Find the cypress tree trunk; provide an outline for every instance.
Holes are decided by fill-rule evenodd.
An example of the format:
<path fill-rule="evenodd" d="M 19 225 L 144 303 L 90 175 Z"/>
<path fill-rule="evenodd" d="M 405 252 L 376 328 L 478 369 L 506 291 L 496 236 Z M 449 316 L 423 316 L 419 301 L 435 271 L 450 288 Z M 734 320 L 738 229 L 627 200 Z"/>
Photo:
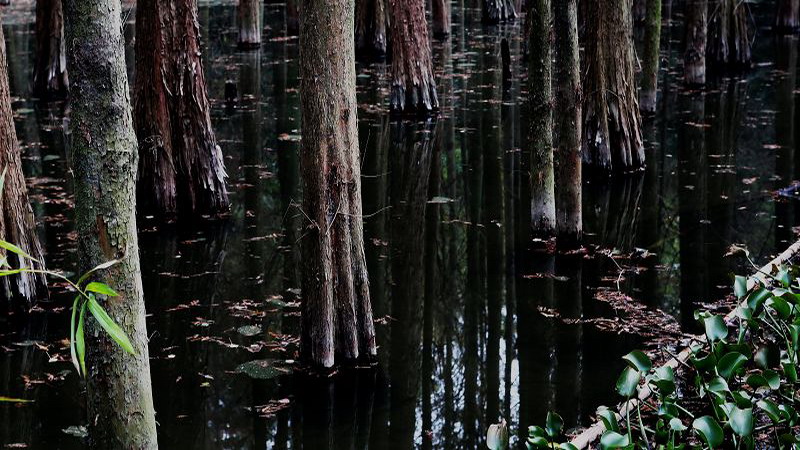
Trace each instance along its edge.
<path fill-rule="evenodd" d="M 800 27 L 800 0 L 777 0 L 776 29 L 781 32 L 794 31 Z"/>
<path fill-rule="evenodd" d="M 33 95 L 40 98 L 62 97 L 67 94 L 69 86 L 66 63 L 66 56 L 64 46 L 64 34 L 63 13 L 61 0 L 36 0 L 36 23 L 35 27 L 36 39 L 36 58 L 33 77 Z"/>
<path fill-rule="evenodd" d="M 687 0 L 685 8 L 686 22 L 686 51 L 684 57 L 684 74 L 685 82 L 690 85 L 701 85 L 705 84 L 706 76 L 706 51 L 707 29 L 707 13 L 708 7 L 707 0 Z"/>
<path fill-rule="evenodd" d="M 639 97 L 640 110 L 650 114 L 655 113 L 657 97 L 657 89 L 659 66 L 659 59 L 661 24 L 661 0 L 647 0 L 647 7 L 645 21 L 645 35 L 644 48 L 642 82 Z"/>
<path fill-rule="evenodd" d="M 391 17 L 391 46 L 392 54 L 390 110 L 394 112 L 410 112 L 425 113 L 438 109 L 438 102 L 432 66 L 431 49 L 428 34 L 424 0 L 389 0 L 389 9 Z"/>
<path fill-rule="evenodd" d="M 0 238 L 17 246 L 38 260 L 43 262 L 43 251 L 36 232 L 33 210 L 29 202 L 22 166 L 20 151 L 13 120 L 8 74 L 8 68 L 4 35 L 0 25 L 0 173 L 6 170 L 0 203 Z M 27 274 L 20 274 L 0 278 L 0 290 L 6 300 L 16 307 L 21 300 L 27 306 L 31 306 L 37 296 L 47 296 L 46 281 L 43 275 Z M 13 253 L 2 251 L 0 258 L 8 258 L 8 263 L 12 268 L 29 267 L 40 269 L 44 267 L 23 258 L 19 258 Z"/>
<path fill-rule="evenodd" d="M 310 0 L 305 3 L 300 18 L 300 61 L 302 126 L 301 168 L 303 184 L 303 209 L 308 219 L 302 246 L 303 257 L 302 278 L 303 305 L 302 310 L 302 349 L 304 358 L 312 364 L 326 368 L 334 365 L 334 351 L 348 361 L 363 356 L 371 358 L 376 355 L 375 338 L 364 249 L 359 152 L 358 148 L 354 50 L 353 42 L 354 16 L 353 2 L 346 0 Z"/>
<path fill-rule="evenodd" d="M 88 431 L 91 449 L 156 449 L 157 441 L 151 387 L 144 302 L 139 261 L 135 213 L 135 168 L 137 164 L 137 146 L 134 134 L 124 56 L 120 3 L 116 0 L 65 0 L 68 70 L 74 75 L 71 93 L 71 115 L 73 168 L 75 179 L 75 222 L 79 240 L 78 251 L 81 270 L 86 270 L 113 259 L 120 260 L 115 266 L 96 274 L 96 278 L 113 286 L 120 296 L 100 300 L 109 315 L 124 329 L 132 343 L 137 355 L 128 354 L 108 337 L 91 315 L 87 316 L 87 351 Z"/>
<path fill-rule="evenodd" d="M 451 28 L 451 13 L 450 0 L 431 0 L 431 4 L 433 24 L 432 29 L 434 38 L 444 40 L 449 36 Z"/>
<path fill-rule="evenodd" d="M 634 61 L 632 33 L 631 0 L 600 0 L 587 3 L 586 49 L 585 54 L 587 59 L 584 83 L 583 134 L 582 150 L 584 161 L 603 171 L 628 171 L 644 166 L 644 152 L 642 138 L 641 121 L 634 78 Z"/>
<path fill-rule="evenodd" d="M 517 16 L 513 0 L 482 0 L 482 21 L 486 24 L 497 24 L 501 22 L 514 19 Z"/>
<path fill-rule="evenodd" d="M 239 32 L 238 42 L 238 46 L 243 49 L 255 49 L 259 48 L 261 43 L 262 21 L 262 14 L 263 6 L 261 0 L 239 0 L 237 11 Z"/>
<path fill-rule="evenodd" d="M 154 215 L 170 220 L 177 214 L 212 214 L 228 210 L 229 202 L 224 180 L 226 176 L 222 154 L 211 126 L 210 110 L 201 58 L 196 0 L 139 0 L 136 10 L 136 67 L 134 115 L 139 148 L 139 175 L 137 190 L 141 213 Z"/>
<path fill-rule="evenodd" d="M 577 14 L 577 0 L 558 0 L 553 8 L 555 39 L 555 76 L 556 80 L 555 97 L 555 171 L 556 199 L 556 225 L 559 243 L 568 245 L 579 241 L 582 234 L 582 199 L 581 142 L 581 93 Z"/>
<path fill-rule="evenodd" d="M 746 3 L 739 0 L 720 0 L 716 5 L 710 21 L 707 48 L 708 56 L 712 62 L 722 65 L 737 67 L 749 66 L 751 59 L 751 50 L 748 21 L 749 12 Z"/>
<path fill-rule="evenodd" d="M 387 47 L 385 0 L 358 0 L 356 6 L 356 27 L 355 31 L 356 53 L 357 59 L 367 61 L 383 59 L 386 55 Z"/>

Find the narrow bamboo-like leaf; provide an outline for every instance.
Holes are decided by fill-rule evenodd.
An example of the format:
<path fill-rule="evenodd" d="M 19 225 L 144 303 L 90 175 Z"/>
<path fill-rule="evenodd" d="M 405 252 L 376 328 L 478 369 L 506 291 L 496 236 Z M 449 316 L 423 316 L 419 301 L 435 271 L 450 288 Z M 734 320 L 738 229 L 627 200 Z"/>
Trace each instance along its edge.
<path fill-rule="evenodd" d="M 126 351 L 131 354 L 136 354 L 135 350 L 126 334 L 107 313 L 96 300 L 93 294 L 90 294 L 87 303 L 90 311 L 100 325 L 110 336 L 118 344 Z"/>
<path fill-rule="evenodd" d="M 704 416 L 697 419 L 693 422 L 693 427 L 710 448 L 718 447 L 723 443 L 724 435 L 722 429 L 716 420 L 709 416 Z"/>
<path fill-rule="evenodd" d="M 18 255 L 19 256 L 25 258 L 34 262 L 39 263 L 39 261 L 28 254 L 19 247 L 4 240 L 0 240 L 0 247 Z"/>
<path fill-rule="evenodd" d="M 97 282 L 91 282 L 86 286 L 85 290 L 89 292 L 99 293 L 100 294 L 110 296 L 118 296 L 118 293 L 109 286 L 103 283 Z"/>
<path fill-rule="evenodd" d="M 82 283 L 88 279 L 90 275 L 100 270 L 106 269 L 111 267 L 120 261 L 115 259 L 116 260 L 111 260 L 101 264 L 95 267 L 82 275 L 79 279 L 76 285 L 80 286 Z"/>
<path fill-rule="evenodd" d="M 81 309 L 78 320 L 78 324 L 75 338 L 76 340 L 76 350 L 80 368 L 79 372 L 84 377 L 87 375 L 85 361 L 85 345 L 84 328 L 87 303 L 85 301 L 81 307 Z"/>
<path fill-rule="evenodd" d="M 70 346 L 71 360 L 77 371 L 80 376 L 81 370 L 77 356 L 76 343 L 76 318 L 78 313 L 79 305 L 80 295 L 75 297 L 72 308 L 70 328 Z"/>
<path fill-rule="evenodd" d="M 17 398 L 2 396 L 0 396 L 0 402 L 15 403 L 30 403 L 34 401 L 25 399 Z"/>
<path fill-rule="evenodd" d="M 652 363 L 648 356 L 643 352 L 639 350 L 634 350 L 623 357 L 624 360 L 632 367 L 642 372 L 648 372 L 652 367 Z"/>

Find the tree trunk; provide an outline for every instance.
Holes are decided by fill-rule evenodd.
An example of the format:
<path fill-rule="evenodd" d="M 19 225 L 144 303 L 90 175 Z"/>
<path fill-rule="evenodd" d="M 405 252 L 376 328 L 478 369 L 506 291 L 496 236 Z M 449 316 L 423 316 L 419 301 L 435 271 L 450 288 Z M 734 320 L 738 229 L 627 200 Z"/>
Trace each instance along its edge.
<path fill-rule="evenodd" d="M 136 9 L 136 66 L 134 115 L 140 155 L 137 191 L 141 213 L 171 219 L 177 214 L 195 215 L 220 213 L 227 210 L 229 205 L 225 182 L 226 176 L 222 154 L 211 126 L 210 109 L 201 57 L 196 0 L 140 0 Z"/>
<path fill-rule="evenodd" d="M 157 439 L 151 387 L 144 302 L 140 268 L 135 213 L 136 206 L 134 169 L 137 165 L 137 145 L 133 126 L 124 56 L 120 3 L 115 0 L 66 0 L 65 9 L 69 71 L 74 75 L 71 93 L 71 147 L 75 180 L 75 222 L 78 235 L 78 251 L 80 267 L 84 271 L 113 259 L 120 260 L 115 266 L 94 275 L 98 280 L 110 284 L 120 295 L 100 300 L 108 314 L 120 325 L 132 342 L 136 355 L 128 354 L 108 336 L 91 316 L 87 317 L 87 348 L 88 434 L 91 448 L 157 449 Z"/>
<path fill-rule="evenodd" d="M 380 60 L 386 56 L 387 46 L 386 23 L 387 25 L 385 0 L 358 0 L 356 6 L 356 27 L 355 31 L 356 53 L 358 59 L 367 61 Z"/>
<path fill-rule="evenodd" d="M 656 110 L 659 63 L 660 38 L 661 30 L 661 0 L 647 0 L 647 6 L 645 22 L 645 35 L 644 48 L 642 81 L 639 97 L 640 111 L 653 114 Z"/>
<path fill-rule="evenodd" d="M 517 16 L 513 0 L 482 0 L 482 21 L 486 24 L 495 24 L 516 18 Z"/>
<path fill-rule="evenodd" d="M 782 32 L 791 32 L 797 30 L 800 25 L 800 0 L 777 0 L 776 29 Z"/>
<path fill-rule="evenodd" d="M 584 82 L 583 135 L 582 149 L 584 161 L 600 170 L 621 172 L 641 168 L 644 164 L 644 152 L 642 138 L 641 121 L 634 79 L 634 57 L 632 35 L 631 0 L 600 0 L 587 3 L 586 69 Z"/>
<path fill-rule="evenodd" d="M 237 11 L 239 32 L 238 42 L 238 46 L 243 49 L 255 49 L 259 48 L 261 43 L 262 21 L 262 15 L 263 5 L 261 0 L 239 0 Z"/>
<path fill-rule="evenodd" d="M 449 36 L 451 28 L 451 13 L 450 0 L 431 0 L 431 4 L 433 24 L 432 28 L 433 30 L 433 37 L 437 39 L 444 40 Z"/>
<path fill-rule="evenodd" d="M 559 245 L 563 244 L 570 245 L 579 241 L 582 235 L 582 199 L 581 142 L 581 92 L 577 14 L 577 0 L 560 0 L 553 6 L 555 38 L 555 76 L 556 80 L 554 113 L 555 117 L 555 162 L 554 160 L 556 195 L 556 225 Z"/>
<path fill-rule="evenodd" d="M 69 85 L 66 63 L 66 56 L 64 46 L 64 30 L 62 4 L 60 0 L 36 0 L 36 61 L 34 66 L 33 85 L 33 95 L 40 98 L 63 97 L 68 93 Z"/>
<path fill-rule="evenodd" d="M 438 102 L 432 66 L 431 49 L 428 34 L 424 0 L 389 0 L 391 19 L 391 44 L 392 56 L 390 110 L 394 112 L 409 112 L 426 113 L 438 109 Z"/>
<path fill-rule="evenodd" d="M 355 57 L 353 44 L 354 10 L 352 2 L 345 0 L 307 1 L 300 16 L 300 62 L 302 127 L 301 168 L 303 184 L 303 210 L 308 219 L 302 244 L 303 260 L 302 352 L 305 359 L 313 365 L 329 368 L 334 365 L 334 351 L 348 361 L 363 356 L 372 359 L 376 354 L 375 338 L 364 249 L 360 170 L 357 128 Z"/>
<path fill-rule="evenodd" d="M 684 57 L 684 74 L 685 82 L 690 85 L 701 85 L 705 84 L 706 78 L 706 51 L 707 29 L 707 13 L 708 7 L 707 0 L 687 0 L 685 9 L 686 21 L 686 51 Z"/>
<path fill-rule="evenodd" d="M 531 224 L 534 234 L 544 237 L 552 235 L 555 228 L 555 212 L 552 129 L 553 128 L 551 74 L 551 4 L 550 0 L 531 0 L 528 4 L 530 9 L 528 13 L 531 21 L 529 49 L 529 63 L 528 90 L 531 120 L 528 137 L 528 144 L 531 157 Z"/>
<path fill-rule="evenodd" d="M 29 202 L 24 175 L 22 171 L 21 150 L 17 139 L 12 110 L 8 74 L 8 68 L 4 35 L 0 25 L 0 172 L 5 171 L 5 177 L 0 198 L 0 238 L 19 247 L 24 251 L 43 263 L 43 251 L 37 235 L 33 210 Z M 18 302 L 23 302 L 27 307 L 31 306 L 38 296 L 47 296 L 46 281 L 43 275 L 27 274 L 18 274 L 0 278 L 0 291 L 12 307 L 20 306 Z M 0 258 L 8 258 L 8 264 L 13 268 L 24 267 L 42 269 L 43 265 L 33 263 L 12 253 L 3 251 Z"/>
<path fill-rule="evenodd" d="M 733 67 L 744 67 L 749 66 L 751 59 L 751 50 L 748 21 L 749 15 L 747 3 L 737 0 L 720 0 L 717 4 L 710 20 L 708 41 L 707 46 L 708 56 L 711 61 L 719 65 L 725 65 Z"/>

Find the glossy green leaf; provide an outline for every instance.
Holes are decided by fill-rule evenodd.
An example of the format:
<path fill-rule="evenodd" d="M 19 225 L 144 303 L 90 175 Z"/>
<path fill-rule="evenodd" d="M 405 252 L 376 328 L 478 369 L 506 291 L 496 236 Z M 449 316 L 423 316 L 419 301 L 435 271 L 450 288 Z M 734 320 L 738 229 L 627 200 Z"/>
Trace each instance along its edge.
<path fill-rule="evenodd" d="M 90 298 L 87 302 L 90 311 L 97 321 L 101 326 L 117 344 L 130 354 L 136 354 L 136 353 L 130 341 L 124 331 L 113 320 L 96 300 L 92 294 L 90 294 Z"/>
<path fill-rule="evenodd" d="M 2 396 L 0 396 L 0 402 L 9 403 L 30 403 L 34 401 L 25 399 L 17 398 Z"/>
<path fill-rule="evenodd" d="M 735 407 L 729 412 L 729 421 L 728 423 L 732 430 L 738 435 L 743 437 L 752 435 L 754 427 L 753 413 L 751 408 L 742 409 Z"/>
<path fill-rule="evenodd" d="M 81 373 L 80 364 L 77 357 L 76 342 L 76 319 L 78 314 L 79 302 L 82 296 L 79 295 L 75 297 L 72 308 L 70 326 L 70 346 L 71 360 L 77 371 L 80 376 Z"/>
<path fill-rule="evenodd" d="M 603 407 L 598 409 L 597 413 L 603 423 L 606 430 L 611 431 L 619 432 L 619 427 L 616 413 L 608 408 Z"/>
<path fill-rule="evenodd" d="M 758 311 L 763 304 L 771 295 L 770 291 L 762 287 L 751 293 L 748 297 L 747 302 L 748 306 L 753 312 L 753 314 L 757 314 Z"/>
<path fill-rule="evenodd" d="M 672 418 L 669 423 L 670 428 L 674 431 L 681 432 L 686 430 L 687 428 L 682 422 L 680 419 L 676 418 Z"/>
<path fill-rule="evenodd" d="M 115 259 L 116 260 L 111 260 L 104 263 L 100 264 L 82 275 L 76 283 L 79 286 L 85 281 L 94 273 L 101 270 L 107 269 L 113 266 L 120 261 Z"/>
<path fill-rule="evenodd" d="M 607 431 L 601 436 L 600 445 L 601 450 L 608 450 L 626 447 L 631 444 L 631 443 L 627 435 L 625 435 L 612 431 Z"/>
<path fill-rule="evenodd" d="M 782 265 L 779 269 L 776 275 L 776 279 L 781 283 L 783 287 L 788 288 L 791 283 L 791 279 L 789 271 L 786 267 Z"/>
<path fill-rule="evenodd" d="M 626 367 L 621 374 L 617 381 L 616 388 L 618 393 L 624 397 L 632 397 L 636 392 L 636 388 L 641 378 L 640 372 L 630 367 Z"/>
<path fill-rule="evenodd" d="M 724 398 L 727 392 L 729 392 L 729 387 L 725 379 L 718 376 L 713 378 L 708 382 L 707 387 L 709 391 L 716 394 L 720 397 Z"/>
<path fill-rule="evenodd" d="M 674 371 L 672 367 L 668 366 L 662 366 L 657 368 L 656 368 L 653 374 L 650 378 L 650 380 L 657 388 L 660 394 L 664 396 L 672 394 L 675 391 L 676 387 L 674 379 Z"/>
<path fill-rule="evenodd" d="M 737 298 L 741 299 L 743 297 L 747 294 L 747 278 L 743 276 L 736 275 L 734 280 L 734 284 L 733 289 L 735 294 Z"/>
<path fill-rule="evenodd" d="M 559 436 L 563 427 L 563 420 L 560 415 L 551 411 L 547 413 L 545 429 L 548 435 L 551 439 Z"/>
<path fill-rule="evenodd" d="M 782 366 L 784 374 L 790 382 L 798 382 L 798 376 L 796 366 L 794 363 L 784 363 Z"/>
<path fill-rule="evenodd" d="M 772 401 L 768 399 L 763 399 L 755 403 L 759 408 L 764 411 L 773 423 L 778 423 L 781 419 L 781 413 L 779 409 L 777 404 Z"/>
<path fill-rule="evenodd" d="M 701 358 L 692 358 L 691 361 L 695 367 L 699 370 L 704 371 L 711 371 L 716 367 L 717 363 L 716 357 L 712 353 L 706 356 Z"/>
<path fill-rule="evenodd" d="M 721 376 L 727 380 L 741 368 L 747 360 L 745 356 L 737 352 L 730 352 L 723 356 L 718 363 L 718 371 Z"/>
<path fill-rule="evenodd" d="M 509 438 L 508 429 L 505 420 L 500 423 L 490 425 L 487 434 L 487 447 L 492 450 L 507 450 Z"/>
<path fill-rule="evenodd" d="M 0 239 L 0 247 L 13 253 L 21 257 L 38 263 L 39 261 L 34 258 L 17 246 L 6 241 Z"/>
<path fill-rule="evenodd" d="M 78 323 L 75 338 L 75 344 L 77 356 L 80 367 L 79 374 L 85 377 L 87 375 L 85 361 L 85 348 L 84 327 L 87 303 L 85 301 L 81 307 L 78 319 Z"/>
<path fill-rule="evenodd" d="M 648 356 L 643 352 L 639 350 L 635 350 L 622 357 L 632 368 L 636 369 L 641 372 L 648 372 L 652 367 L 652 363 Z"/>
<path fill-rule="evenodd" d="M 91 282 L 84 288 L 88 292 L 92 292 L 97 293 L 108 296 L 118 296 L 118 293 L 109 286 L 103 283 L 97 282 Z"/>
<path fill-rule="evenodd" d="M 711 449 L 712 448 L 718 447 L 723 443 L 724 437 L 723 431 L 717 421 L 710 416 L 704 416 L 694 420 L 694 421 L 692 426 Z"/>
<path fill-rule="evenodd" d="M 771 308 L 783 319 L 787 319 L 791 313 L 791 307 L 788 302 L 780 297 L 773 296 L 768 299 L 765 304 L 766 306 Z"/>
<path fill-rule="evenodd" d="M 567 442 L 568 443 L 563 443 L 559 445 L 559 448 L 562 450 L 579 450 L 576 446 L 572 444 Z"/>
<path fill-rule="evenodd" d="M 722 341 L 728 336 L 728 329 L 721 316 L 716 315 L 704 319 L 704 324 L 706 335 L 710 342 Z"/>

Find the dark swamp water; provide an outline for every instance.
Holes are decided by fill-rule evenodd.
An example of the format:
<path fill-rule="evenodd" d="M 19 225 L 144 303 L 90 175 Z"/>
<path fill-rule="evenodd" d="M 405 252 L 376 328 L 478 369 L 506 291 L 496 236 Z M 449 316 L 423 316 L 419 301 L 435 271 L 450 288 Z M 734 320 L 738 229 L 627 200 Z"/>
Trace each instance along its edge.
<path fill-rule="evenodd" d="M 297 38 L 286 31 L 287 13 L 283 4 L 265 4 L 266 41 L 259 52 L 237 52 L 235 3 L 201 3 L 200 15 L 215 130 L 225 155 L 233 204 L 230 216 L 176 227 L 140 223 L 140 250 L 148 313 L 154 395 L 161 448 L 292 449 L 481 448 L 487 426 L 505 416 L 514 430 L 543 422 L 547 410 L 558 410 L 570 427 L 588 423 L 597 405 L 617 402 L 612 386 L 621 367 L 620 357 L 647 339 L 629 331 L 625 313 L 595 296 L 613 297 L 617 289 L 631 296 L 649 317 L 662 310 L 677 328 L 693 331 L 692 308 L 727 296 L 730 272 L 747 270 L 741 261 L 722 257 L 731 243 L 745 244 L 761 264 L 794 240 L 797 204 L 776 192 L 800 178 L 800 126 L 796 112 L 797 37 L 776 37 L 760 28 L 755 41 L 756 67 L 739 77 L 715 78 L 705 92 L 684 92 L 680 86 L 682 37 L 680 7 L 663 26 L 660 112 L 645 123 L 647 171 L 626 178 L 590 180 L 583 185 L 587 252 L 549 256 L 530 251 L 522 148 L 526 123 L 519 23 L 490 28 L 480 25 L 479 10 L 455 5 L 452 40 L 433 44 L 442 112 L 438 120 L 403 122 L 388 118 L 385 64 L 358 66 L 365 223 L 372 297 L 379 324 L 380 361 L 376 368 L 345 368 L 329 379 L 314 380 L 298 374 L 259 379 L 246 374 L 250 360 L 292 361 L 296 356 L 298 327 L 298 263 L 303 215 L 299 210 Z M 28 315 L 0 317 L 0 395 L 36 400 L 23 406 L 0 403 L 0 445 L 36 448 L 82 448 L 79 426 L 87 422 L 82 385 L 68 361 L 68 295 L 56 284 L 50 297 Z M 29 98 L 33 43 L 31 5 L 19 4 L 4 17 L 17 128 L 23 148 L 24 165 L 50 268 L 74 270 L 67 108 L 61 103 L 43 104 Z M 503 84 L 498 51 L 504 37 L 511 45 L 513 79 Z M 237 83 L 238 100 L 230 106 L 223 99 L 226 79 Z M 753 10 L 760 23 L 768 23 L 771 4 L 754 3 Z M 133 58 L 133 13 L 126 26 L 129 65 Z M 645 331 L 664 332 L 662 325 L 644 324 Z"/>

